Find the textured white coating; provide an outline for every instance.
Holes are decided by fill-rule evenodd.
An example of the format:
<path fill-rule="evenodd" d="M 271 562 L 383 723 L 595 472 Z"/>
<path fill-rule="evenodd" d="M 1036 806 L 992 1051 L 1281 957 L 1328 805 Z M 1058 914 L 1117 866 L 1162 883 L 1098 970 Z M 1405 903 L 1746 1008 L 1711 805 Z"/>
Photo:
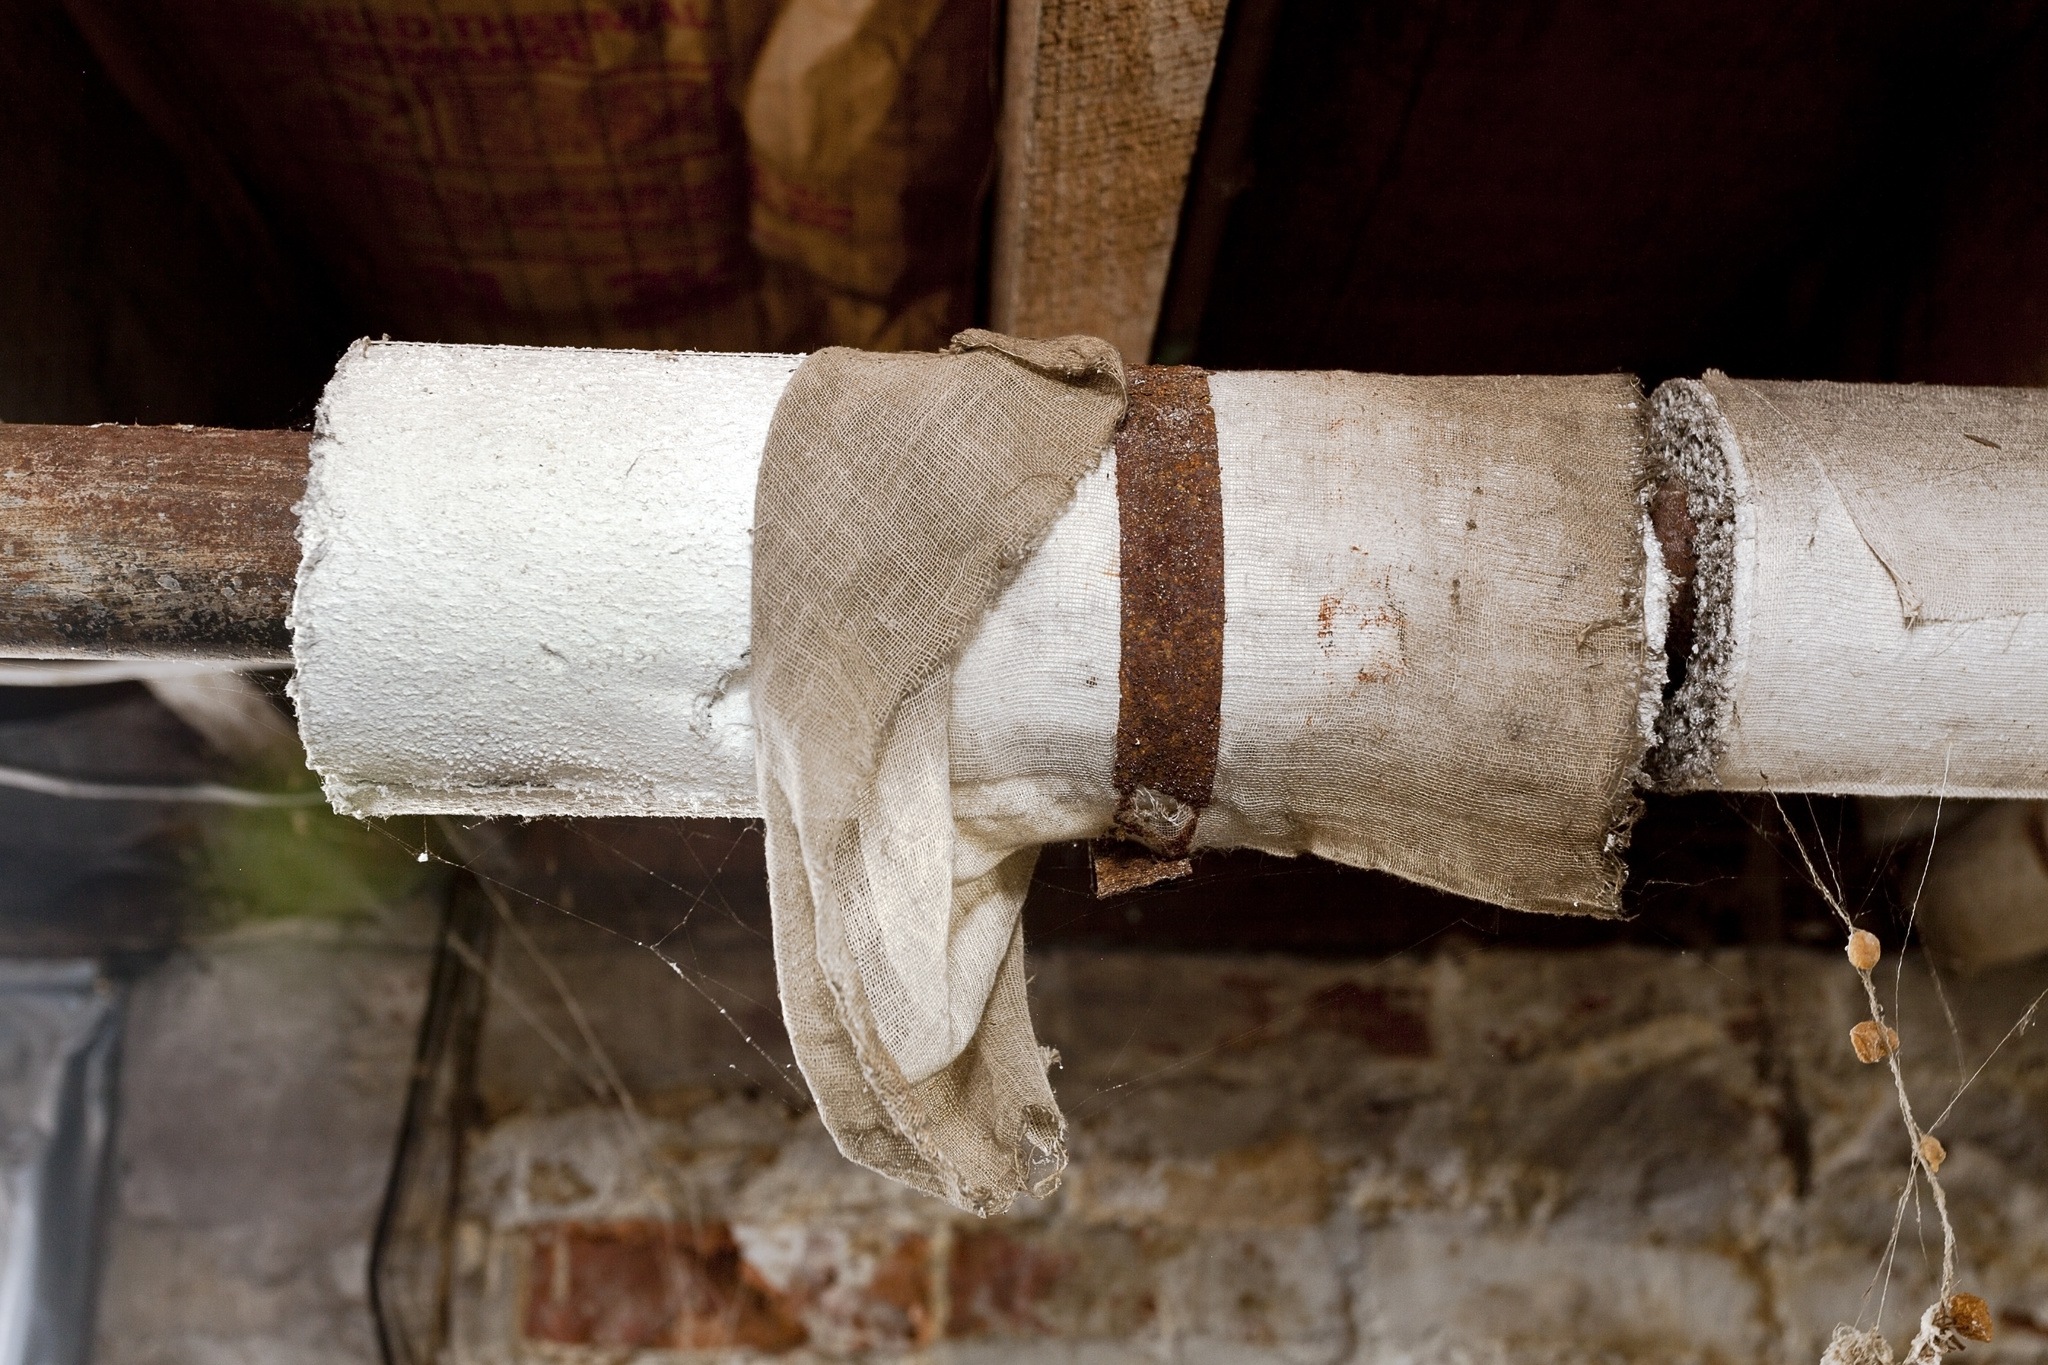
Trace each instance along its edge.
<path fill-rule="evenodd" d="M 2005 517 L 2021 524 L 2036 521 L 2032 487 L 2022 481 L 1999 500 L 1966 480 L 1927 480 L 1915 465 L 1870 447 L 1829 450 L 1830 469 L 1788 415 L 1798 390 L 1843 387 L 1745 383 L 1712 373 L 1704 382 L 1732 427 L 1725 449 L 1738 499 L 1733 637 L 1728 684 L 1733 711 L 1711 786 L 1718 789 L 1965 798 L 2048 797 L 2048 599 L 2035 610 L 1978 619 L 1908 619 L 1903 583 L 1866 539 L 1840 489 L 1855 486 L 1867 507 L 1918 503 L 1928 510 L 1923 527 L 1899 518 L 1883 523 L 1895 561 L 1917 571 L 1916 595 L 1942 605 L 1982 599 L 2001 609 L 2026 596 L 2039 574 L 2024 536 L 2016 534 L 1956 555 L 1949 528 Z M 2012 582 L 1984 582 L 2001 545 L 2013 560 Z"/>
<path fill-rule="evenodd" d="M 760 454 L 780 395 L 802 357 L 359 342 L 343 359 L 320 404 L 300 531 L 303 556 L 292 614 L 301 737 L 336 809 L 363 816 L 427 812 L 488 815 L 752 815 L 758 813 L 745 670 L 749 638 L 752 510 Z"/>

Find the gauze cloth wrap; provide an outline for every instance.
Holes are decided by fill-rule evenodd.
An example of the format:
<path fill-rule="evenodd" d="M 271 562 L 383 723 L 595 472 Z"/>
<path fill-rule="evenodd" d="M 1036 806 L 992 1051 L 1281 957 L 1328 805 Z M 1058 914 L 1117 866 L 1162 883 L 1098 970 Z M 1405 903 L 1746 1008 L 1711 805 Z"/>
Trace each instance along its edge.
<path fill-rule="evenodd" d="M 949 764 L 951 666 L 1002 586 L 1038 543 L 1113 435 L 1124 405 L 1121 362 L 1108 344 L 1082 337 L 1035 343 L 970 331 L 943 354 L 874 354 L 835 348 L 810 356 L 789 383 L 770 430 L 757 489 L 751 677 L 780 993 L 795 1053 L 827 1125 L 848 1157 L 971 1210 L 996 1211 L 1021 1189 L 1048 1189 L 1064 1160 L 1063 1128 L 1028 1017 L 1017 911 L 1037 854 L 1035 844 L 959 882 L 954 869 Z"/>
<path fill-rule="evenodd" d="M 1123 370 L 1108 345 L 1080 337 L 1038 343 L 967 332 L 943 356 L 819 352 L 793 376 L 768 437 L 757 495 L 751 683 L 783 1006 L 799 1062 L 840 1149 L 860 1163 L 984 1214 L 1052 1185 L 1064 1160 L 1064 1129 L 1026 1006 L 1019 912 L 1042 843 L 1105 834 L 1116 810 L 1120 564 L 1113 438 L 1124 407 Z M 1194 844 L 1316 854 L 1528 910 L 1611 913 L 1662 657 L 1649 638 L 1640 395 L 1626 377 L 1434 379 L 1334 374 L 1209 375 L 1223 489 L 1226 617 L 1217 780 Z"/>

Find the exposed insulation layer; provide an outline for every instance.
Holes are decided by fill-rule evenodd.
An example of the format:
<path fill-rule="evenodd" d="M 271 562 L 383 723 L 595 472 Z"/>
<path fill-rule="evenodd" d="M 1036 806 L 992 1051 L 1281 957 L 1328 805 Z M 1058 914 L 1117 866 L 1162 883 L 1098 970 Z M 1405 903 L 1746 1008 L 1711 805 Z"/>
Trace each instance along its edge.
<path fill-rule="evenodd" d="M 292 615 L 301 737 L 336 809 L 365 816 L 418 812 L 488 815 L 750 815 L 758 812 L 745 676 L 755 475 L 769 423 L 798 357 L 433 345 L 362 342 L 345 355 L 321 402 L 300 531 L 303 554 Z"/>
<path fill-rule="evenodd" d="M 1653 477 L 1682 486 L 1693 528 L 1693 643 L 1680 680 L 1654 719 L 1655 742 L 1647 767 L 1651 781 L 1670 790 L 1710 784 L 1729 725 L 1736 622 L 1746 607 L 1754 548 L 1753 509 L 1732 437 L 1710 394 L 1698 381 L 1674 380 L 1662 385 L 1652 397 L 1649 426 Z"/>
<path fill-rule="evenodd" d="M 1671 789 L 1774 790 L 1878 795 L 2037 796 L 2048 794 L 2048 457 L 2048 394 L 2025 390 L 1739 381 L 1712 371 L 1704 380 L 1668 382 L 1652 399 L 1653 458 L 1686 477 L 1699 532 L 1698 630 L 1685 681 L 1664 716 L 1655 775 Z"/>

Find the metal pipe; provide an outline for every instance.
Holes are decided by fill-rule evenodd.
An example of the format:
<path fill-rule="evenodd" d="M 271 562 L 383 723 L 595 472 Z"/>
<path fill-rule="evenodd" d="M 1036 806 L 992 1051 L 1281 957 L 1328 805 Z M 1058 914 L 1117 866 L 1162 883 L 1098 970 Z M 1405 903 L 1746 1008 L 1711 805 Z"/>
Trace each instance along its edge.
<path fill-rule="evenodd" d="M 304 432 L 102 425 L 81 427 L 0 424 L 0 655 L 15 657 L 221 659 L 249 664 L 290 662 L 290 634 L 286 624 L 299 558 L 294 507 L 305 489 L 311 436 Z"/>

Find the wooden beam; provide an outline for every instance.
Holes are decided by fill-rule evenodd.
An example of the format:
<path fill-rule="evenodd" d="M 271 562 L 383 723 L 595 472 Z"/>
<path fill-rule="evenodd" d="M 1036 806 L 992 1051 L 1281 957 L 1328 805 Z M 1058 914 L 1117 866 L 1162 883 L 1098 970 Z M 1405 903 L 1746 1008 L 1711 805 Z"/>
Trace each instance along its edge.
<path fill-rule="evenodd" d="M 1133 362 L 1149 357 L 1225 17 L 1226 0 L 1011 0 L 1008 16 L 992 290 L 992 322 L 1000 330 L 1034 337 L 1086 332 L 1110 340 Z"/>
<path fill-rule="evenodd" d="M 285 624 L 299 559 L 294 508 L 305 487 L 310 434 L 291 431 L 240 431 L 187 427 L 0 425 L 0 654 L 21 657 L 154 657 L 288 661 L 291 637 Z"/>

